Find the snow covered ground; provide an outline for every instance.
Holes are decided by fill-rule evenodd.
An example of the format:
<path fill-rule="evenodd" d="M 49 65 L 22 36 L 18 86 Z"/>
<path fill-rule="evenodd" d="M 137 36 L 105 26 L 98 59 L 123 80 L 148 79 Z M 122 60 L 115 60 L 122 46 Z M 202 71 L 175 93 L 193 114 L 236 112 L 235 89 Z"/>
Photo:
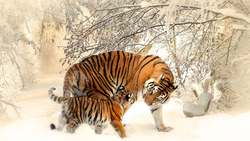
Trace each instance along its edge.
<path fill-rule="evenodd" d="M 172 99 L 169 103 L 164 105 L 163 113 L 164 119 L 164 123 L 168 126 L 172 126 L 174 130 L 164 133 L 165 132 L 160 132 L 156 129 L 152 118 L 147 106 L 142 102 L 136 102 L 131 108 L 125 116 L 123 121 L 126 125 L 125 128 L 128 137 L 124 140 L 138 141 L 139 140 L 162 140 L 177 141 L 190 140 L 194 141 L 199 140 L 205 141 L 216 140 L 250 140 L 250 112 L 234 116 L 222 113 L 218 114 L 212 114 L 204 116 L 191 118 L 186 118 L 182 112 L 182 102 L 178 99 Z M 60 105 L 55 103 L 48 98 L 47 91 L 50 87 L 55 86 L 59 90 L 55 91 L 58 95 L 62 94 L 62 87 L 63 77 L 59 76 L 47 76 L 39 81 L 38 85 L 28 90 L 26 94 L 16 101 L 18 106 L 22 107 L 21 111 L 23 119 L 0 127 L 0 133 L 1 141 L 14 141 L 19 140 L 24 141 L 49 141 L 55 140 L 66 141 L 73 140 L 71 141 L 93 140 L 122 140 L 111 126 L 109 126 L 105 129 L 103 134 L 99 135 L 94 133 L 94 128 L 84 124 L 77 129 L 75 134 L 66 133 L 65 131 L 61 132 L 50 130 L 50 123 L 57 123 L 59 113 L 60 109 Z"/>

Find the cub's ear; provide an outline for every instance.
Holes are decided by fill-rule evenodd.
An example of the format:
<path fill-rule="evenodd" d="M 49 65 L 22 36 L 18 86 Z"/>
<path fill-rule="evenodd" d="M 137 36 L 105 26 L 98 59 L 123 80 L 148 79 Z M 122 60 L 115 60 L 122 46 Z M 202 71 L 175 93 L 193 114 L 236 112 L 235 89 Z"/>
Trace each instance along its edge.
<path fill-rule="evenodd" d="M 125 100 L 128 101 L 132 98 L 133 98 L 133 94 L 131 93 L 129 93 L 129 94 L 125 96 Z"/>

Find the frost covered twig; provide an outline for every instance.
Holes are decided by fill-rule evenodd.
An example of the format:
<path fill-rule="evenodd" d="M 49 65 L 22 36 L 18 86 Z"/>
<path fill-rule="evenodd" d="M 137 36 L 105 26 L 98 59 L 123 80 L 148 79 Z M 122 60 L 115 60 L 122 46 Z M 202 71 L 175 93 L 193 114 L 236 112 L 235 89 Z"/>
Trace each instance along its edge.
<path fill-rule="evenodd" d="M 11 121 L 11 119 L 12 118 L 8 117 L 8 112 L 7 114 L 6 109 L 3 108 L 3 103 L 7 105 L 8 106 L 14 107 L 13 108 L 18 116 L 20 120 L 21 119 L 22 119 L 20 114 L 17 109 L 19 109 L 21 108 L 12 103 L 2 99 L 1 97 L 0 100 L 0 107 L 2 115 L 1 116 L 1 120 L 6 121 Z"/>
<path fill-rule="evenodd" d="M 95 5 L 91 4 L 91 7 L 87 5 L 90 11 L 91 15 L 84 15 L 85 20 L 80 20 L 79 24 L 73 24 L 68 27 L 69 31 L 68 41 L 68 45 L 64 48 L 66 56 L 62 61 L 64 65 L 66 63 L 70 64 L 74 63 L 85 52 L 90 52 L 90 55 L 95 53 L 113 50 L 131 50 L 131 48 L 139 48 L 143 46 L 138 46 L 138 40 L 134 38 L 138 36 L 141 41 L 146 38 L 145 35 L 149 34 L 152 36 L 142 43 L 144 47 L 152 43 L 152 41 L 157 42 L 162 42 L 162 35 L 167 34 L 171 36 L 169 33 L 169 27 L 176 27 L 180 30 L 174 32 L 173 40 L 177 35 L 181 37 L 181 29 L 185 29 L 186 25 L 190 27 L 190 30 L 195 30 L 195 25 L 201 25 L 204 29 L 207 25 L 211 25 L 205 30 L 211 33 L 211 29 L 214 28 L 216 22 L 228 19 L 229 18 L 233 18 L 247 21 L 247 18 L 238 14 L 232 13 L 231 15 L 225 14 L 227 10 L 216 10 L 210 6 L 202 6 L 206 3 L 197 4 L 195 1 L 194 4 L 177 2 L 151 4 L 148 2 L 138 2 L 132 1 L 133 5 L 125 2 L 126 4 L 118 3 L 121 5 L 114 6 L 108 1 L 99 5 Z M 228 1 L 218 3 L 218 7 L 224 7 Z M 194 40 L 200 40 L 200 38 L 193 38 L 192 42 L 196 42 Z M 194 31 L 199 34 L 199 30 Z M 158 30 L 163 27 L 162 31 Z M 201 38 L 202 42 L 205 38 Z M 210 3 L 216 3 L 215 1 Z"/>

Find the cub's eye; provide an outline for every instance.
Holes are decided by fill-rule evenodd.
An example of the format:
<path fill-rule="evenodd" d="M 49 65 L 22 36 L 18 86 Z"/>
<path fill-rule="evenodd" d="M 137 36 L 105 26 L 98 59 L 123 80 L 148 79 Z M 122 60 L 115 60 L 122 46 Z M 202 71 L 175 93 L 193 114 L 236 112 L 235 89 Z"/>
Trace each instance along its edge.
<path fill-rule="evenodd" d="M 132 97 L 133 99 L 133 95 L 134 94 L 130 93 L 129 94 L 125 96 L 125 100 L 129 101 Z"/>

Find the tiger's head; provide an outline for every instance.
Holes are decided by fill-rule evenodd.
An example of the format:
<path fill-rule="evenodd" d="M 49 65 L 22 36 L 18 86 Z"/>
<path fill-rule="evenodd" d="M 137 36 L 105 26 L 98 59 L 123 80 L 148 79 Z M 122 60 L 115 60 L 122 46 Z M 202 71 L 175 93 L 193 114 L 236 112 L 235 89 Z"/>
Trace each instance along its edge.
<path fill-rule="evenodd" d="M 143 96 L 144 102 L 149 106 L 155 104 L 163 104 L 168 101 L 170 100 L 171 93 L 179 86 L 174 86 L 172 82 L 171 84 L 167 79 L 166 80 L 163 74 L 162 73 L 159 77 L 153 78 L 152 78 L 148 80 L 144 83 Z"/>
<path fill-rule="evenodd" d="M 129 107 L 135 102 L 135 98 L 133 94 L 129 91 L 126 89 L 124 89 L 126 88 L 122 86 L 118 88 L 116 95 L 113 96 L 113 101 L 114 101 L 120 104 L 123 108 L 127 108 Z"/>

